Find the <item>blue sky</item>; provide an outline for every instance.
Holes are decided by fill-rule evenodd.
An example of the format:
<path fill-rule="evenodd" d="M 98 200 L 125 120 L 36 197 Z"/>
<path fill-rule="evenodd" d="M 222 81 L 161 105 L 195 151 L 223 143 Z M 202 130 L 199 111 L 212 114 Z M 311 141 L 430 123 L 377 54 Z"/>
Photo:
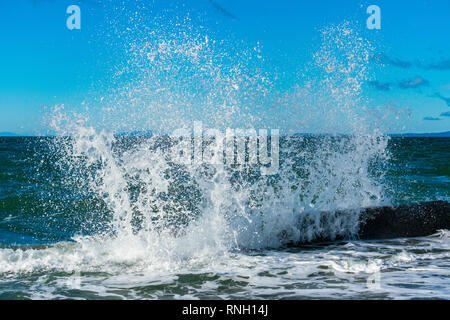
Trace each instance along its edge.
<path fill-rule="evenodd" d="M 167 23 L 172 23 L 175 17 L 182 19 L 189 16 L 195 26 L 201 26 L 205 34 L 213 34 L 216 39 L 232 39 L 250 47 L 258 43 L 270 64 L 269 70 L 279 73 L 278 91 L 288 88 L 298 70 L 310 60 L 318 38 L 318 28 L 351 20 L 354 27 L 376 44 L 377 49 L 373 64 L 383 63 L 386 67 L 377 69 L 374 79 L 365 85 L 365 91 L 373 105 L 380 105 L 389 110 L 393 107 L 402 110 L 408 107 L 409 113 L 400 113 L 399 125 L 393 125 L 393 132 L 437 132 L 450 130 L 450 2 L 446 0 L 403 0 L 351 1 L 317 0 L 312 2 L 291 0 L 265 1 L 220 0 L 172 1 L 140 1 L 145 4 L 145 10 L 139 10 L 137 20 L 141 26 L 157 15 L 167 17 Z M 49 107 L 62 103 L 79 109 L 84 101 L 91 99 L 91 109 L 96 107 L 94 97 L 107 96 L 118 82 L 110 81 L 124 63 L 124 40 L 117 37 L 133 23 L 128 15 L 134 11 L 133 1 L 95 0 L 18 0 L 0 2 L 0 132 L 7 131 L 23 134 L 37 134 L 48 131 L 43 120 Z M 382 8 L 382 30 L 366 30 L 366 9 L 372 3 Z M 67 30 L 66 25 L 66 8 L 72 4 L 80 5 L 82 13 L 82 30 Z"/>

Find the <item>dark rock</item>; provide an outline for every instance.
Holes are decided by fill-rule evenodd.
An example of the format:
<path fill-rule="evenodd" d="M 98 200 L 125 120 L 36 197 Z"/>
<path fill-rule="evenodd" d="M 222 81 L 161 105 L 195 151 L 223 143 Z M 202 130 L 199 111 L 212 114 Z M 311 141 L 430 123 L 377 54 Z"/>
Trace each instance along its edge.
<path fill-rule="evenodd" d="M 386 239 L 412 237 L 419 237 L 432 235 L 443 229 L 450 229 L 450 203 L 445 201 L 435 201 L 407 205 L 376 207 L 348 210 L 341 210 L 330 212 L 303 212 L 299 217 L 296 228 L 299 232 L 299 239 L 295 242 L 290 242 L 287 244 L 293 246 L 311 243 L 361 239 L 363 240 L 378 239 Z M 283 240 L 283 233 L 278 236 Z"/>
<path fill-rule="evenodd" d="M 430 202 L 404 205 L 392 207 L 380 207 L 364 209 L 361 213 L 360 218 L 360 225 L 358 235 L 361 239 L 385 239 L 403 237 L 418 237 L 431 235 L 442 229 L 450 229 L 450 203 L 445 201 Z"/>

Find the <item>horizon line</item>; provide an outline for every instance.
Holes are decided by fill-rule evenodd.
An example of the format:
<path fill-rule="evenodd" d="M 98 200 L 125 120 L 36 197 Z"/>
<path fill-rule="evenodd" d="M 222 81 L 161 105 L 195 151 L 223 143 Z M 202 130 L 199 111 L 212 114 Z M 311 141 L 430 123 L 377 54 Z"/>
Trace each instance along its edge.
<path fill-rule="evenodd" d="M 404 133 L 387 133 L 383 135 L 393 137 L 450 137 L 450 131 L 444 131 L 442 132 L 438 132 L 410 133 L 412 132 Z M 150 129 L 147 132 L 143 131 L 144 134 L 138 134 L 141 132 L 129 132 L 115 133 L 114 136 L 117 137 L 140 137 L 163 136 L 167 136 L 170 134 L 153 134 Z M 280 134 L 280 136 L 312 136 L 310 137 L 319 136 L 348 136 L 353 134 L 343 133 L 310 133 L 299 132 L 291 134 Z M 56 137 L 56 135 L 50 134 L 17 134 L 13 132 L 0 132 L 0 138 L 13 137 L 52 137 Z"/>

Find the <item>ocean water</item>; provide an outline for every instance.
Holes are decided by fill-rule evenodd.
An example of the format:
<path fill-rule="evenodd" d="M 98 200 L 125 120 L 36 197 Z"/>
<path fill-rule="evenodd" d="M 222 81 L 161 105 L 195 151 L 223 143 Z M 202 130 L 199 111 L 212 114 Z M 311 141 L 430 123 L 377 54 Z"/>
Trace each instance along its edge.
<path fill-rule="evenodd" d="M 289 169 L 296 174 L 286 179 L 280 174 L 265 181 L 266 190 L 257 182 L 265 179 L 253 176 L 251 171 L 232 171 L 234 180 L 229 184 L 219 180 L 222 173 L 180 171 L 177 167 L 158 168 L 153 160 L 161 155 L 155 151 L 169 144 L 166 138 L 113 137 L 108 161 L 106 149 L 96 140 L 98 155 L 87 145 L 82 145 L 104 163 L 89 163 L 87 158 L 68 157 L 61 145 L 74 147 L 75 141 L 65 138 L 0 138 L 0 299 L 58 299 L 63 298 L 86 299 L 249 299 L 305 299 L 312 298 L 343 299 L 450 298 L 450 240 L 448 231 L 422 238 L 375 241 L 359 241 L 352 236 L 353 229 L 346 230 L 349 240 L 334 243 L 293 246 L 290 241 L 305 240 L 304 230 L 296 231 L 295 222 L 305 211 L 362 206 L 371 202 L 396 204 L 430 200 L 450 200 L 450 138 L 389 138 L 386 148 L 389 158 L 381 163 L 371 162 L 367 174 L 375 180 L 362 192 L 356 189 L 348 172 L 307 168 L 307 160 L 318 154 L 317 145 L 338 146 L 352 144 L 352 139 L 347 138 L 293 137 L 280 139 L 280 169 L 289 164 Z M 328 181 L 314 182 L 318 173 L 324 178 L 343 179 L 340 186 L 334 186 Z M 362 180 L 361 171 L 354 167 L 352 172 Z M 384 191 L 381 195 L 378 187 L 382 182 Z M 343 185 L 350 182 L 348 191 Z M 335 154 L 327 161 L 335 161 Z"/>

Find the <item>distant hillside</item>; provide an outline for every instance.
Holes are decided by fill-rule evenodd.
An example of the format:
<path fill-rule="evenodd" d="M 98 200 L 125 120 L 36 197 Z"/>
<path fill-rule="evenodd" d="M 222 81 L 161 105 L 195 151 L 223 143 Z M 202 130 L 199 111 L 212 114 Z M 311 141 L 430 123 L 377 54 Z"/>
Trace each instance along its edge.
<path fill-rule="evenodd" d="M 13 137 L 20 136 L 16 134 L 11 132 L 0 132 L 0 137 Z"/>
<path fill-rule="evenodd" d="M 396 134 L 390 134 L 390 136 L 395 137 L 450 137 L 450 131 L 446 131 L 448 132 L 430 133 L 414 133 Z"/>

